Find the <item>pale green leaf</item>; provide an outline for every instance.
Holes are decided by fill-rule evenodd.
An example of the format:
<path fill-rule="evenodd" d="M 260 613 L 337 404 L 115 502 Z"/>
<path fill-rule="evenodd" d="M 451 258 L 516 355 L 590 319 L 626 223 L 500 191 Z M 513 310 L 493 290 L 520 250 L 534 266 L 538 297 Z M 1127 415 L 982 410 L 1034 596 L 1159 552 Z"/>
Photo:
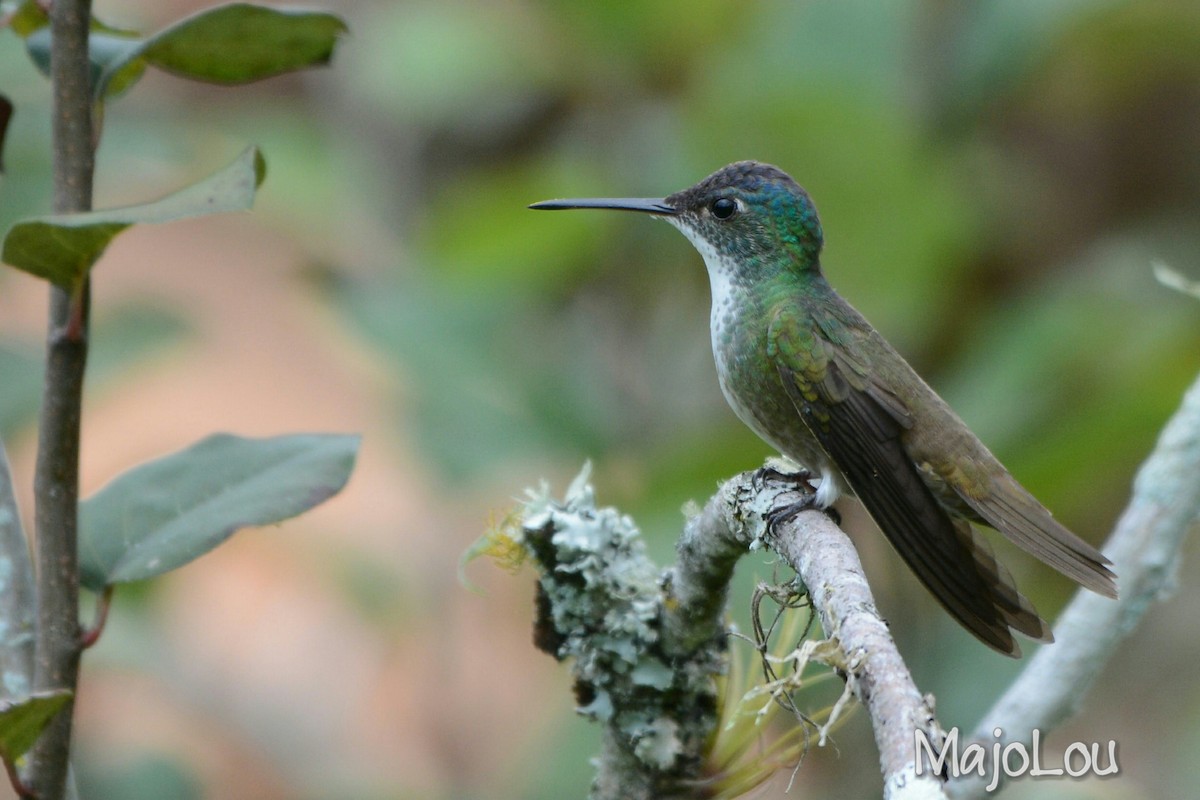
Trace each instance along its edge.
<path fill-rule="evenodd" d="M 76 214 L 44 216 L 16 222 L 5 237 L 2 252 L 3 261 L 21 270 L 46 279 L 66 289 L 76 286 L 100 257 L 114 237 L 134 223 L 162 223 L 186 218 L 248 209 L 252 206 L 256 190 L 265 176 L 265 161 L 256 147 L 250 147 L 228 166 L 207 178 L 159 200 L 145 204 Z"/>
<path fill-rule="evenodd" d="M 339 492 L 348 479 L 357 457 L 358 435 L 302 434 L 254 440 L 218 433 L 184 450 L 142 465 L 123 474 L 81 504 L 79 542 L 82 585 L 99 592 L 108 584 L 148 579 L 188 563 L 224 541 L 240 528 L 275 523 L 297 515 Z"/>

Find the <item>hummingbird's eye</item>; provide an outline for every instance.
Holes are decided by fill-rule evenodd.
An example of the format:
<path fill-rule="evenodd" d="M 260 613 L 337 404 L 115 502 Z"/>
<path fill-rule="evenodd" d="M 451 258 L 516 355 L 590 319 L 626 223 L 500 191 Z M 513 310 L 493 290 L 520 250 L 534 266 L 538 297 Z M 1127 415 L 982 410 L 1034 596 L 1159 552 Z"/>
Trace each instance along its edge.
<path fill-rule="evenodd" d="M 731 199 L 724 196 L 713 201 L 710 207 L 711 212 L 716 219 L 725 220 L 733 216 L 737 209 L 737 203 Z"/>

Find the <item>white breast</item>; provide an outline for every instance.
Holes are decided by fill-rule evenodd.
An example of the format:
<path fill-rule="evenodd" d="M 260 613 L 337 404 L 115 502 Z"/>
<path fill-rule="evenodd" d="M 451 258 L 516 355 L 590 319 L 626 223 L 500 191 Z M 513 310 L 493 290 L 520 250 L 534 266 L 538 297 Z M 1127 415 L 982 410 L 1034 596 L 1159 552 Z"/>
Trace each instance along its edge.
<path fill-rule="evenodd" d="M 727 379 L 730 367 L 725 358 L 733 349 L 721 346 L 726 333 L 738 324 L 735 297 L 737 290 L 734 277 L 737 273 L 734 263 L 678 218 L 664 217 L 685 235 L 704 259 L 710 281 L 712 300 L 710 327 L 713 351 L 720 387 L 725 398 L 737 417 L 761 438 L 783 453 L 799 460 L 820 476 L 812 482 L 817 490 L 816 502 L 820 508 L 830 507 L 840 495 L 848 491 L 841 476 L 824 455 L 811 447 L 803 454 L 777 440 L 768 427 L 760 423 L 751 409 L 742 403 L 738 395 L 730 390 Z"/>
<path fill-rule="evenodd" d="M 736 269 L 731 259 L 720 252 L 690 227 L 675 218 L 667 217 L 669 221 L 684 234 L 702 256 L 709 276 L 712 298 L 710 329 L 713 352 L 720 386 L 728 403 L 740 420 L 763 438 L 770 441 L 770 437 L 761 427 L 753 414 L 730 389 L 727 382 L 729 366 L 726 362 L 727 348 L 720 346 L 725 333 L 737 324 L 734 281 Z"/>

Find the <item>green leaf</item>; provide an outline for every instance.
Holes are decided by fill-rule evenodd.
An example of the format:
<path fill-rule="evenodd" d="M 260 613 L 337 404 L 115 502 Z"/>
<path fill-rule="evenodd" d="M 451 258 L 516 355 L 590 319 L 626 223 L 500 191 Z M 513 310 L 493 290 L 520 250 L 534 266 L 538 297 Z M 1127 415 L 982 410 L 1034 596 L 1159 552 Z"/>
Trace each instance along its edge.
<path fill-rule="evenodd" d="M 99 99 L 119 94 L 133 83 L 147 64 L 189 79 L 228 85 L 244 84 L 300 69 L 328 63 L 339 35 L 347 30 L 344 22 L 332 14 L 268 8 L 242 3 L 235 3 L 202 11 L 126 48 L 107 63 L 96 84 L 95 95 Z"/>
<path fill-rule="evenodd" d="M 9 27 L 22 38 L 26 38 L 31 34 L 44 27 L 48 27 L 49 21 L 46 11 L 40 6 L 36 0 L 26 0 L 12 10 L 7 22 Z"/>
<path fill-rule="evenodd" d="M 118 96 L 133 86 L 149 64 L 192 80 L 232 85 L 247 83 L 304 68 L 329 63 L 338 36 L 347 30 L 344 22 L 332 14 L 268 8 L 241 2 L 204 10 L 144 39 L 137 31 L 115 28 L 91 18 L 89 48 L 95 97 L 99 100 Z M 27 0 L 14 10 L 9 26 L 24 39 L 31 60 L 43 74 L 49 75 L 50 30 L 46 14 L 34 0 Z"/>
<path fill-rule="evenodd" d="M 89 26 L 89 46 L 90 79 L 94 85 L 113 61 L 124 58 L 129 50 L 140 46 L 143 41 L 139 32 L 106 25 L 92 16 Z M 50 59 L 51 31 L 47 15 L 34 0 L 28 0 L 15 11 L 12 21 L 12 29 L 25 40 L 26 50 L 35 67 L 46 76 L 50 76 Z M 139 62 L 130 66 L 127 71 L 121 71 L 119 85 L 121 91 L 133 83 L 141 74 L 145 65 Z M 118 93 L 118 88 L 112 88 L 111 93 Z M 119 82 L 114 78 L 114 86 Z"/>
<path fill-rule="evenodd" d="M 339 492 L 350 476 L 359 447 L 358 435 L 312 434 L 289 435 L 257 440 L 218 433 L 184 450 L 137 467 L 121 475 L 81 504 L 79 542 L 82 585 L 99 592 L 108 584 L 148 579 L 183 565 L 214 548 L 241 528 L 275 523 L 300 514 Z"/>
<path fill-rule="evenodd" d="M 71 692 L 66 690 L 58 690 L 47 692 L 37 692 L 13 703 L 0 703 L 0 758 L 10 764 L 14 762 L 29 750 L 47 724 L 71 697 Z"/>
<path fill-rule="evenodd" d="M 4 239 L 1 258 L 4 262 L 70 290 L 80 282 L 117 234 L 136 223 L 161 223 L 186 218 L 248 209 L 252 206 L 256 190 L 266 175 L 265 161 L 257 148 L 250 147 L 228 166 L 207 178 L 166 197 L 147 204 L 76 214 L 37 217 L 15 223 Z"/>

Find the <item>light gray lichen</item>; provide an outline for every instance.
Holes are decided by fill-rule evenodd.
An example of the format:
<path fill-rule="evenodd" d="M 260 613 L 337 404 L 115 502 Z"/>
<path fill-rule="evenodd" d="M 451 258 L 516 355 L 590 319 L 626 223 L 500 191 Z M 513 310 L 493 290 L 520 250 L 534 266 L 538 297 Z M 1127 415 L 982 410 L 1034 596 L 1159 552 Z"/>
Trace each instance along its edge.
<path fill-rule="evenodd" d="M 723 639 L 719 630 L 710 633 L 710 643 L 682 656 L 662 638 L 666 598 L 663 573 L 648 556 L 639 531 L 632 519 L 611 508 L 595 508 L 594 491 L 588 482 L 590 470 L 586 465 L 560 502 L 554 499 L 546 486 L 529 493 L 517 539 L 540 565 L 538 643 L 560 660 L 569 661 L 576 682 L 577 712 L 610 726 L 609 737 L 651 773 L 665 780 L 695 763 L 715 719 L 715 675 L 722 669 Z"/>

